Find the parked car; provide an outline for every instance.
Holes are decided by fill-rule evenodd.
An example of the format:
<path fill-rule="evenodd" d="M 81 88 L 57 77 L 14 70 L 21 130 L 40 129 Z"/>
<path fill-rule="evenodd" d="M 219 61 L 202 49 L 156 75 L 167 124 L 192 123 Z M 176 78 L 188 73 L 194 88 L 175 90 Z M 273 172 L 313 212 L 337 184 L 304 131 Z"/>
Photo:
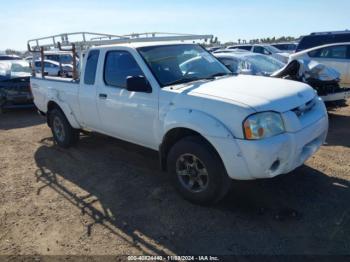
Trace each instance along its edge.
<path fill-rule="evenodd" d="M 251 50 L 252 52 L 271 56 L 276 59 L 284 63 L 287 63 L 289 58 L 289 53 L 285 52 L 284 52 L 273 46 L 268 44 L 254 44 Z"/>
<path fill-rule="evenodd" d="M 233 53 L 242 52 L 250 52 L 244 49 L 240 49 L 236 48 L 238 49 L 219 49 L 211 53 L 214 53 L 212 54 L 219 53 L 230 53 L 235 52 Z"/>
<path fill-rule="evenodd" d="M 73 67 L 71 64 L 61 64 L 55 61 L 49 60 L 44 60 L 44 71 L 46 75 L 53 76 L 57 76 L 72 77 Z M 43 63 L 39 60 L 34 62 L 35 68 L 35 70 L 37 73 L 41 73 L 41 63 Z"/>
<path fill-rule="evenodd" d="M 284 67 L 286 65 L 273 57 L 255 53 L 251 52 L 236 52 L 235 49 L 233 53 L 231 49 L 231 52 L 227 52 L 215 53 L 214 54 L 222 63 L 230 69 L 230 71 L 236 74 L 244 74 L 265 76 L 269 76 L 276 71 Z"/>
<path fill-rule="evenodd" d="M 220 46 L 216 46 L 214 47 L 210 47 L 206 48 L 208 52 L 213 52 L 217 50 L 222 49 L 222 47 Z"/>
<path fill-rule="evenodd" d="M 328 44 L 347 42 L 350 42 L 350 33 L 349 29 L 344 31 L 322 32 L 312 33 L 309 35 L 303 36 L 299 42 L 299 43 L 296 49 L 296 52 L 298 52 L 315 47 Z"/>
<path fill-rule="evenodd" d="M 270 44 L 274 47 L 275 47 L 280 50 L 284 52 L 291 53 L 295 52 L 295 51 L 297 47 L 297 43 L 276 43 L 274 44 Z"/>
<path fill-rule="evenodd" d="M 227 49 L 233 49 L 231 50 L 238 49 L 243 49 L 247 51 L 251 51 L 251 50 L 253 46 L 254 45 L 248 44 L 240 44 L 236 45 L 228 46 Z"/>
<path fill-rule="evenodd" d="M 333 102 L 343 100 L 350 97 L 350 89 L 340 88 L 339 84 L 340 78 L 340 74 L 336 71 L 324 65 L 317 63 L 311 63 L 308 61 L 299 59 L 297 63 L 293 62 L 286 65 L 270 56 L 267 56 L 249 52 L 239 53 L 232 52 L 230 53 L 215 53 L 214 55 L 235 74 L 242 74 L 266 76 L 294 80 L 294 81 L 305 82 L 315 89 L 320 97 L 327 102 Z"/>
<path fill-rule="evenodd" d="M 316 47 L 299 52 L 291 55 L 290 60 L 302 59 L 307 60 L 313 60 L 330 67 L 335 69 L 340 72 L 341 76 L 340 85 L 343 87 L 350 87 L 350 42 L 343 43 L 338 43 L 325 45 Z"/>
<path fill-rule="evenodd" d="M 0 112 L 6 109 L 18 107 L 33 107 L 33 97 L 30 90 L 30 76 L 31 70 L 28 63 L 22 60 L 2 60 L 0 63 Z"/>
<path fill-rule="evenodd" d="M 21 60 L 21 57 L 20 57 L 16 55 L 3 55 L 5 54 L 1 55 L 0 53 L 0 60 Z"/>
<path fill-rule="evenodd" d="M 47 60 L 55 61 L 64 64 L 73 64 L 73 55 L 70 53 L 72 52 L 62 51 L 46 51 L 44 55 L 44 58 Z M 76 55 L 76 61 L 78 64 L 79 60 L 79 59 Z"/>
<path fill-rule="evenodd" d="M 47 79 L 31 78 L 35 104 L 46 117 L 54 138 L 58 145 L 66 148 L 78 142 L 80 129 L 89 129 L 138 144 L 159 151 L 161 166 L 170 173 L 171 180 L 182 195 L 191 202 L 204 204 L 216 202 L 227 193 L 232 179 L 247 179 L 270 178 L 289 172 L 302 164 L 315 153 L 325 140 L 327 134 L 328 124 L 327 112 L 323 102 L 309 85 L 293 81 L 254 76 L 235 76 L 221 63 L 201 46 L 196 44 L 167 42 L 159 43 L 154 42 L 122 43 L 115 45 L 91 47 L 83 60 L 81 78 L 80 82 L 54 81 Z M 193 66 L 185 62 L 190 60 L 194 61 Z"/>

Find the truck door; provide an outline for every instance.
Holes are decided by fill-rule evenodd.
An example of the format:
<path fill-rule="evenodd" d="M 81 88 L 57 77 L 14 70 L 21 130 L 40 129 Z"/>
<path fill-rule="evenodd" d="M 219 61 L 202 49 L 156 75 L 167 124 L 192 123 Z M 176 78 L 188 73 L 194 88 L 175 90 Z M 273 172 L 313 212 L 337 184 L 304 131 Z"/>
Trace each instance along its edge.
<path fill-rule="evenodd" d="M 151 93 L 128 91 L 126 88 L 126 81 L 128 77 L 137 76 L 142 76 L 146 77 L 143 71 L 131 53 L 125 50 L 112 50 L 106 52 L 104 56 L 104 65 L 102 71 L 103 78 L 98 86 L 98 100 L 97 105 L 102 127 L 106 133 L 125 140 L 143 145 L 155 149 L 158 147 L 154 134 L 154 130 L 155 124 L 158 118 L 158 91 L 153 89 Z"/>
<path fill-rule="evenodd" d="M 85 62 L 84 75 L 81 81 L 79 91 L 79 102 L 81 119 L 81 123 L 84 127 L 92 129 L 97 131 L 101 129 L 101 125 L 98 113 L 97 106 L 97 92 L 96 75 L 99 58 L 100 54 L 100 50 L 91 50 L 88 54 Z"/>

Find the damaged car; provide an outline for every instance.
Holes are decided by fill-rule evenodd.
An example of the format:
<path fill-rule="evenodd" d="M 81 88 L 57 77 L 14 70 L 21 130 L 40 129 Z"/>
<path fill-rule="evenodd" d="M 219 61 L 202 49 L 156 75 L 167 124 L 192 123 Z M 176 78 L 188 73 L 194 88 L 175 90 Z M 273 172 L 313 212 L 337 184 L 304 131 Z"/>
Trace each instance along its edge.
<path fill-rule="evenodd" d="M 286 65 L 270 56 L 267 56 L 250 52 L 231 52 L 229 53 L 214 53 L 215 56 L 227 67 L 235 74 L 240 74 L 264 76 L 287 79 L 293 80 L 306 83 L 313 87 L 321 98 L 326 102 L 331 102 L 344 100 L 350 96 L 350 88 L 340 88 L 340 73 L 333 69 L 327 66 L 314 61 L 300 59 L 298 60 L 293 60 Z"/>
<path fill-rule="evenodd" d="M 28 62 L 21 60 L 4 60 L 0 62 L 0 112 L 6 109 L 15 108 L 34 107 L 32 94 L 30 90 L 30 83 L 31 69 Z"/>

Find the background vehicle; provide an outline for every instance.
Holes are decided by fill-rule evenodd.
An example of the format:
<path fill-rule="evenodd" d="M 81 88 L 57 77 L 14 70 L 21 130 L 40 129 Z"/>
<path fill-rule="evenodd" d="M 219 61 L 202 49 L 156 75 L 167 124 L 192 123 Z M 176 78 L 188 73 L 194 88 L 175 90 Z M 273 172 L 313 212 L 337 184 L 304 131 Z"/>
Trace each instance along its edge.
<path fill-rule="evenodd" d="M 303 164 L 309 157 L 317 151 L 326 138 L 328 126 L 327 112 L 322 101 L 308 85 L 293 81 L 253 76 L 235 76 L 221 63 L 200 45 L 182 42 L 186 40 L 206 39 L 210 36 L 182 35 L 159 36 L 155 33 L 146 33 L 133 38 L 116 38 L 106 41 L 83 42 L 75 43 L 81 45 L 93 44 L 84 57 L 80 82 L 74 81 L 54 81 L 44 78 L 31 78 L 35 104 L 41 112 L 47 116 L 47 120 L 57 144 L 63 147 L 73 146 L 79 140 L 79 131 L 83 129 L 92 130 L 144 146 L 158 151 L 162 167 L 168 171 L 169 177 L 183 197 L 195 203 L 203 204 L 214 203 L 221 199 L 229 190 L 231 179 L 248 179 L 269 178 L 288 172 Z"/>
<path fill-rule="evenodd" d="M 55 61 L 49 60 L 44 60 L 44 70 L 47 75 L 52 76 L 59 76 L 72 77 L 73 66 L 70 64 L 61 64 Z M 38 74 L 41 70 L 41 61 L 35 61 L 34 64 L 36 72 L 38 72 Z"/>
<path fill-rule="evenodd" d="M 61 51 L 46 51 L 44 55 L 45 59 L 58 62 L 64 64 L 73 64 L 73 54 L 72 56 L 71 52 Z M 76 61 L 79 62 L 79 57 L 76 56 Z"/>
<path fill-rule="evenodd" d="M 285 66 L 285 64 L 276 59 L 270 56 L 263 55 L 251 52 L 231 52 L 229 53 L 214 53 L 215 56 L 234 73 L 239 74 L 245 74 L 266 76 L 270 76 L 274 72 L 280 69 Z"/>
<path fill-rule="evenodd" d="M 240 49 L 236 48 L 238 49 L 219 49 L 211 53 L 214 53 L 212 54 L 219 53 L 231 53 L 246 52 L 250 52 L 244 49 Z"/>
<path fill-rule="evenodd" d="M 286 65 L 270 56 L 267 56 L 249 52 L 241 53 L 243 52 L 232 52 L 230 53 L 214 53 L 214 55 L 234 73 L 239 74 L 259 75 L 264 76 L 270 76 L 304 82 L 313 87 L 324 101 L 331 102 L 343 100 L 350 96 L 350 89 L 344 89 L 339 87 L 339 79 L 340 75 L 339 73 L 324 65 L 317 63 L 311 63 L 306 60 L 298 60 L 297 64 L 292 62 Z"/>
<path fill-rule="evenodd" d="M 340 72 L 340 86 L 345 87 L 350 87 L 350 41 L 345 43 L 338 43 L 325 45 L 316 47 L 299 52 L 291 55 L 289 60 L 294 60 L 299 59 L 316 61 L 329 67 L 333 68 L 339 72 Z"/>
<path fill-rule="evenodd" d="M 346 42 L 350 42 L 350 31 L 347 30 L 345 31 L 321 32 L 316 33 L 312 33 L 309 35 L 303 36 L 299 42 L 299 43 L 296 49 L 296 52 L 298 52 L 315 47 L 327 44 Z"/>
<path fill-rule="evenodd" d="M 248 44 L 244 44 L 242 45 L 238 45 L 228 46 L 227 49 L 243 49 L 247 51 L 251 51 L 251 50 L 253 46 L 253 45 Z"/>
<path fill-rule="evenodd" d="M 272 46 L 277 48 L 278 49 L 284 52 L 292 53 L 296 50 L 297 46 L 297 43 L 274 43 L 276 44 L 271 44 Z"/>
<path fill-rule="evenodd" d="M 33 97 L 30 91 L 30 77 L 31 69 L 26 61 L 20 60 L 2 60 L 0 63 L 0 111 L 11 108 L 20 107 L 33 107 Z"/>
<path fill-rule="evenodd" d="M 276 48 L 271 45 L 263 44 L 257 44 L 253 46 L 251 50 L 252 52 L 271 56 L 280 61 L 284 63 L 288 63 L 289 53 L 284 52 Z"/>
<path fill-rule="evenodd" d="M 206 48 L 208 52 L 212 52 L 216 51 L 220 49 L 222 49 L 222 47 L 220 46 L 216 46 L 214 47 L 210 47 Z"/>
<path fill-rule="evenodd" d="M 20 57 L 16 55 L 1 55 L 0 53 L 0 60 L 21 60 L 21 57 Z"/>

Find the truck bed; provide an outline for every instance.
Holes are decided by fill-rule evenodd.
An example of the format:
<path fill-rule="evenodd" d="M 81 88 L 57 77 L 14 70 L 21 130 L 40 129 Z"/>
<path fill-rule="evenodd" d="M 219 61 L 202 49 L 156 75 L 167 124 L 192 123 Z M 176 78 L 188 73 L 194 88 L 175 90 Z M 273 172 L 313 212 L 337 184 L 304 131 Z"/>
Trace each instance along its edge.
<path fill-rule="evenodd" d="M 74 81 L 70 78 L 55 77 L 51 77 L 47 76 L 44 78 L 38 77 L 31 77 L 31 88 L 34 98 L 34 102 L 37 107 L 41 112 L 46 113 L 48 104 L 51 101 L 60 101 L 60 103 L 64 103 L 75 115 L 79 112 L 78 94 L 79 88 L 79 81 Z"/>

